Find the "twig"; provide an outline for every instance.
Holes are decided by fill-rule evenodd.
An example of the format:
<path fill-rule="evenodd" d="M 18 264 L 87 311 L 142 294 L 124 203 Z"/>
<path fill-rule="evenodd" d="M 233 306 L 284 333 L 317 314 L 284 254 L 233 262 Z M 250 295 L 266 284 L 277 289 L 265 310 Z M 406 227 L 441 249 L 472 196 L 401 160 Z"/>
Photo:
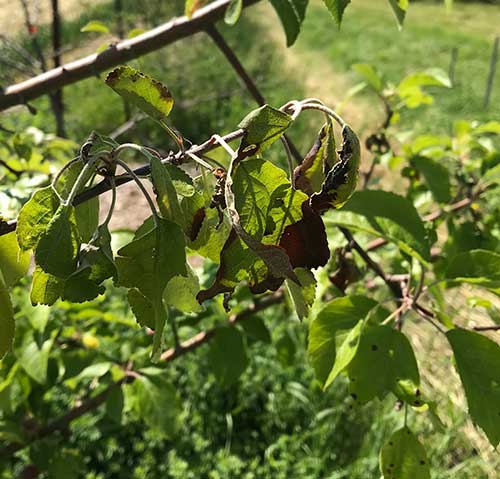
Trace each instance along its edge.
<path fill-rule="evenodd" d="M 62 431 L 67 430 L 71 422 L 77 419 L 85 414 L 94 410 L 104 403 L 111 392 L 125 383 L 133 382 L 140 375 L 136 372 L 127 369 L 123 378 L 111 384 L 105 389 L 94 397 L 88 399 L 80 405 L 69 410 L 69 411 L 58 418 L 41 427 L 31 434 L 24 443 L 14 443 L 6 446 L 0 450 L 0 457 L 8 457 L 34 442 L 50 435 L 58 431 Z M 213 328 L 197 334 L 188 340 L 181 342 L 177 348 L 172 348 L 164 352 L 161 356 L 161 361 L 168 363 L 187 353 L 197 349 L 215 336 L 217 332 L 217 328 Z M 255 313 L 261 311 L 282 301 L 284 296 L 282 292 L 278 291 L 257 301 L 243 311 L 230 317 L 228 323 L 234 325 L 249 318 Z"/>
<path fill-rule="evenodd" d="M 263 106 L 266 102 L 264 97 L 253 80 L 245 69 L 232 48 L 227 43 L 223 37 L 216 28 L 214 24 L 209 24 L 206 28 L 206 32 L 212 39 L 219 49 L 224 55 L 232 67 L 235 72 L 243 82 L 248 91 L 258 104 Z M 288 144 L 290 150 L 298 164 L 302 163 L 303 157 L 289 137 L 285 134 L 283 135 Z"/>
<path fill-rule="evenodd" d="M 496 331 L 500 330 L 500 325 L 494 325 L 490 326 L 481 326 L 473 327 L 472 329 L 475 331 Z"/>
<path fill-rule="evenodd" d="M 184 17 L 176 18 L 160 26 L 133 38 L 120 41 L 103 52 L 93 54 L 53 69 L 20 83 L 7 87 L 0 95 L 0 111 L 15 105 L 22 104 L 73 83 L 92 76 L 161 48 L 167 45 L 206 29 L 207 25 L 215 22 L 223 17 L 230 0 L 217 0 L 196 11 L 191 19 Z M 247 7 L 258 2 L 260 0 L 243 0 L 243 7 Z"/>

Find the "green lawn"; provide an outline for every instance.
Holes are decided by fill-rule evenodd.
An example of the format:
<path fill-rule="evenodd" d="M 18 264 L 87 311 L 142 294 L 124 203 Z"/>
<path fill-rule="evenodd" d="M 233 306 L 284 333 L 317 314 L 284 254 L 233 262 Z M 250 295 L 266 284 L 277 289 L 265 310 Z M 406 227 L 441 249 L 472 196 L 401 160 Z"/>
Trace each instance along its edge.
<path fill-rule="evenodd" d="M 320 0 L 315 0 L 310 4 L 301 34 L 292 52 L 303 58 L 306 64 L 311 60 L 326 62 L 334 71 L 348 76 L 350 86 L 360 80 L 350 69 L 354 63 L 372 63 L 391 81 L 396 82 L 406 74 L 429 68 L 438 67 L 448 71 L 453 47 L 458 47 L 458 60 L 456 64 L 456 85 L 451 89 L 434 89 L 435 102 L 432 106 L 410 112 L 405 116 L 403 124 L 424 131 L 436 130 L 446 131 L 456 119 L 483 120 L 500 117 L 500 64 L 497 73 L 489 109 L 484 111 L 483 102 L 494 36 L 500 34 L 500 5 L 488 5 L 477 3 L 464 4 L 456 2 L 452 11 L 447 11 L 441 2 L 424 2 L 412 3 L 403 30 L 399 31 L 386 1 L 358 0 L 351 3 L 346 10 L 341 30 L 336 29 Z"/>

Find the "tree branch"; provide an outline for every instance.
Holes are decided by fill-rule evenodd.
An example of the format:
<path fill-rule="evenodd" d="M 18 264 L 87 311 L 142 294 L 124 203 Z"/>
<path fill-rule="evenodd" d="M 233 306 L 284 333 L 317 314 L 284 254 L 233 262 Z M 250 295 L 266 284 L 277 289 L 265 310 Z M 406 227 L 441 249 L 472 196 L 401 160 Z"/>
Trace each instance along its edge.
<path fill-rule="evenodd" d="M 223 17 L 230 0 L 217 0 L 196 11 L 191 19 L 184 17 L 176 18 L 156 28 L 130 39 L 124 40 L 110 47 L 102 53 L 96 53 L 53 69 L 20 83 L 7 87 L 0 96 L 0 111 L 15 105 L 24 104 L 40 96 L 57 90 L 65 86 L 96 75 L 113 67 L 159 49 L 171 43 L 206 29 L 207 25 L 215 22 Z M 260 0 L 243 0 L 243 6 L 247 7 L 258 2 Z"/>
<path fill-rule="evenodd" d="M 71 422 L 96 409 L 105 402 L 109 394 L 115 389 L 119 387 L 123 384 L 133 382 L 141 374 L 127 369 L 123 378 L 109 385 L 97 395 L 88 399 L 78 406 L 74 407 L 64 414 L 44 426 L 40 427 L 30 434 L 25 443 L 13 443 L 5 447 L 0 450 L 0 457 L 8 457 L 34 442 L 59 431 L 63 431 L 67 430 Z M 190 338 L 180 343 L 178 347 L 172 348 L 164 352 L 161 356 L 160 362 L 168 363 L 187 353 L 195 350 L 215 337 L 217 330 L 215 327 L 206 331 L 201 332 Z M 232 326 L 251 317 L 255 313 L 261 311 L 282 301 L 284 295 L 282 291 L 278 291 L 257 301 L 243 311 L 230 317 L 228 323 Z"/>
<path fill-rule="evenodd" d="M 234 51 L 227 43 L 214 24 L 208 24 L 205 30 L 212 39 L 216 45 L 226 58 L 235 72 L 242 81 L 250 94 L 260 106 L 264 105 L 266 102 L 265 98 L 236 55 Z M 285 140 L 287 141 L 291 151 L 298 164 L 302 162 L 303 158 L 299 151 L 288 136 L 284 133 Z"/>

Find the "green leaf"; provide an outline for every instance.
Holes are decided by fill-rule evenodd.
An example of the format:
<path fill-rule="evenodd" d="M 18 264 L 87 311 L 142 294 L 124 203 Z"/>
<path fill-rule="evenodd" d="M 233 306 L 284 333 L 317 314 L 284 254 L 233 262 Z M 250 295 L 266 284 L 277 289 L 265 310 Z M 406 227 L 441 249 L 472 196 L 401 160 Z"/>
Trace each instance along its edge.
<path fill-rule="evenodd" d="M 18 245 L 15 232 L 12 232 L 0 237 L 0 282 L 3 278 L 3 284 L 5 288 L 8 288 L 15 284 L 21 277 L 25 275 L 29 267 L 30 255 L 27 253 L 21 251 Z"/>
<path fill-rule="evenodd" d="M 179 203 L 177 193 L 171 178 L 167 170 L 161 162 L 159 158 L 151 156 L 150 164 L 151 168 L 151 179 L 155 190 L 157 201 L 162 217 L 178 224 L 184 228 L 185 224 L 185 218 Z"/>
<path fill-rule="evenodd" d="M 78 270 L 73 273 L 67 278 L 62 295 L 63 299 L 75 302 L 80 302 L 89 301 L 95 298 L 104 292 L 104 287 L 100 286 L 105 279 L 116 276 L 116 268 L 114 264 L 111 246 L 111 235 L 106 225 L 99 226 L 97 236 L 80 251 L 79 258 L 80 265 Z"/>
<path fill-rule="evenodd" d="M 211 342 L 208 357 L 211 367 L 216 377 L 223 385 L 227 386 L 235 383 L 246 368 L 248 363 L 246 348 L 241 332 L 237 328 L 230 326 L 224 326 L 216 328 L 215 337 Z"/>
<path fill-rule="evenodd" d="M 251 149 L 252 155 L 259 153 L 263 151 L 280 138 L 282 134 L 286 131 L 293 121 L 291 115 L 264 104 L 263 106 L 251 112 L 239 123 L 239 127 L 245 129 L 245 133 L 238 151 L 244 154 L 247 149 Z"/>
<path fill-rule="evenodd" d="M 332 121 L 330 119 L 321 129 L 314 144 L 300 165 L 294 171 L 296 189 L 297 188 L 301 190 L 310 196 L 320 191 L 324 182 L 328 172 L 336 161 L 335 140 Z"/>
<path fill-rule="evenodd" d="M 164 303 L 171 306 L 184 313 L 196 313 L 202 311 L 203 307 L 199 303 L 196 298 L 197 295 L 200 289 L 199 280 L 196 274 L 188 263 L 186 264 L 187 276 L 188 277 L 179 275 L 173 277 L 167 284 L 163 293 L 163 299 Z"/>
<path fill-rule="evenodd" d="M 79 30 L 82 32 L 91 32 L 106 33 L 110 33 L 110 31 L 108 27 L 104 23 L 99 21 L 94 20 L 89 22 Z"/>
<path fill-rule="evenodd" d="M 301 284 L 299 285 L 294 282 L 287 279 L 286 282 L 287 288 L 291 298 L 292 303 L 299 319 L 302 320 L 308 316 L 310 308 L 314 302 L 316 295 L 316 280 L 313 274 L 310 270 L 303 268 L 296 268 L 294 271 Z"/>
<path fill-rule="evenodd" d="M 241 322 L 240 325 L 248 337 L 254 340 L 258 340 L 263 342 L 267 344 L 271 344 L 272 340 L 270 332 L 262 318 L 258 316 L 253 316 Z"/>
<path fill-rule="evenodd" d="M 187 275 L 186 266 L 185 239 L 183 232 L 177 224 L 158 217 L 158 223 L 155 227 L 119 250 L 115 262 L 118 274 L 118 284 L 130 288 L 135 288 L 146 298 L 151 302 L 154 314 L 154 326 L 155 334 L 153 340 L 153 358 L 157 359 L 161 349 L 164 326 L 167 318 L 167 312 L 163 304 L 162 297 L 165 288 L 169 280 L 177 275 Z M 144 301 L 141 305 L 141 311 L 145 309 Z M 139 322 L 145 320 L 138 317 Z"/>
<path fill-rule="evenodd" d="M 106 399 L 105 406 L 105 410 L 106 416 L 112 420 L 115 424 L 121 424 L 124 406 L 124 396 L 123 391 L 121 387 L 111 390 Z"/>
<path fill-rule="evenodd" d="M 424 177 L 427 184 L 435 200 L 441 203 L 447 203 L 451 201 L 451 194 L 450 173 L 446 167 L 441 163 L 425 156 L 415 156 L 411 161 Z"/>
<path fill-rule="evenodd" d="M 0 276 L 0 354 L 0 361 L 5 354 L 11 347 L 15 332 L 15 328 L 14 313 L 9 293 L 7 287 Z"/>
<path fill-rule="evenodd" d="M 389 2 L 392 8 L 397 20 L 398 24 L 401 28 L 404 22 L 406 14 L 409 4 L 409 0 L 389 0 Z"/>
<path fill-rule="evenodd" d="M 38 305 L 38 304 L 51 306 L 59 299 L 62 293 L 64 285 L 64 281 L 43 271 L 39 266 L 36 266 L 33 275 L 30 300 L 33 306 Z"/>
<path fill-rule="evenodd" d="M 130 385 L 125 386 L 125 392 L 132 404 L 133 409 L 152 431 L 157 433 L 166 439 L 171 439 L 175 437 L 180 427 L 180 415 L 182 411 L 180 400 L 175 388 L 169 383 L 158 376 L 152 377 L 140 376 Z"/>
<path fill-rule="evenodd" d="M 340 27 L 345 9 L 351 0 L 322 0 L 330 12 L 338 26 Z"/>
<path fill-rule="evenodd" d="M 77 381 L 88 378 L 92 379 L 99 378 L 103 376 L 109 372 L 112 366 L 112 362 L 102 362 L 98 363 L 95 363 L 83 369 L 74 379 Z"/>
<path fill-rule="evenodd" d="M 336 344 L 338 333 L 341 331 L 350 330 L 355 327 L 358 322 L 364 319 L 373 308 L 377 306 L 376 302 L 363 296 L 348 296 L 335 299 L 325 306 L 310 325 L 309 331 L 308 356 L 315 370 L 316 377 L 321 384 L 325 386 L 327 379 L 335 365 L 336 357 Z"/>
<path fill-rule="evenodd" d="M 35 249 L 42 235 L 44 234 L 47 227 L 59 205 L 59 202 L 52 188 L 49 186 L 38 190 L 37 189 L 30 199 L 22 208 L 18 216 L 18 220 L 16 230 L 17 240 L 22 250 L 26 251 Z"/>
<path fill-rule="evenodd" d="M 196 191 L 193 183 L 193 179 L 181 168 L 171 163 L 166 163 L 162 165 L 168 173 L 176 191 L 179 196 L 186 197 L 190 197 L 194 195 Z"/>
<path fill-rule="evenodd" d="M 287 44 L 288 47 L 294 43 L 298 36 L 302 23 L 304 19 L 308 3 L 309 0 L 270 0 L 272 5 L 277 13 L 285 31 Z"/>
<path fill-rule="evenodd" d="M 190 19 L 195 12 L 195 11 L 207 4 L 208 0 L 186 0 L 185 3 L 185 15 Z"/>
<path fill-rule="evenodd" d="M 89 242 L 98 226 L 99 220 L 99 208 L 100 206 L 99 197 L 94 197 L 80 204 L 75 207 L 75 218 L 79 234 L 82 242 L 87 243 Z"/>
<path fill-rule="evenodd" d="M 500 295 L 500 254 L 491 251 L 478 249 L 476 250 L 468 251 L 460 254 L 451 259 L 450 263 L 445 273 L 445 278 L 456 282 L 472 284 L 486 288 L 499 295 Z"/>
<path fill-rule="evenodd" d="M 154 321 L 155 313 L 152 302 L 147 298 L 136 288 L 133 288 L 128 290 L 127 298 L 128 302 L 137 321 L 141 326 L 146 327 L 153 329 L 155 328 L 155 323 Z"/>
<path fill-rule="evenodd" d="M 363 330 L 356 354 L 348 368 L 348 373 L 350 381 L 350 392 L 354 399 L 363 405 L 375 397 L 383 398 L 390 391 L 399 392 L 399 382 L 404 381 L 411 381 L 417 389 L 420 379 L 417 364 L 413 350 L 405 335 L 388 325 L 366 326 Z"/>
<path fill-rule="evenodd" d="M 384 444 L 380 454 L 380 469 L 384 479 L 430 479 L 430 471 L 427 456 L 425 450 L 417 438 L 407 427 L 404 427 L 393 433 L 389 440 Z"/>
<path fill-rule="evenodd" d="M 478 333 L 458 328 L 446 332 L 446 334 L 454 353 L 456 364 L 466 395 L 470 414 L 473 421 L 484 430 L 491 444 L 496 448 L 500 442 L 500 346 L 485 336 Z"/>
<path fill-rule="evenodd" d="M 33 340 L 23 347 L 21 354 L 18 358 L 18 360 L 21 366 L 31 378 L 40 384 L 45 384 L 47 377 L 47 373 L 49 356 L 53 343 L 53 337 L 44 342 L 40 349 L 37 344 L 34 340 Z"/>
<path fill-rule="evenodd" d="M 407 199 L 396 194 L 380 190 L 363 190 L 355 193 L 349 202 L 342 210 L 334 212 L 330 217 L 332 222 L 336 224 L 377 236 L 381 236 L 394 243 L 404 252 L 415 257 L 420 261 L 426 263 L 430 258 L 429 246 L 424 225 L 413 204 Z"/>
<path fill-rule="evenodd" d="M 243 6 L 243 0 L 231 0 L 231 1 L 226 9 L 224 19 L 225 23 L 232 26 L 236 24 L 241 14 Z"/>
<path fill-rule="evenodd" d="M 129 66 L 121 66 L 109 73 L 106 79 L 106 84 L 112 88 L 118 94 L 142 110 L 149 116 L 157 120 L 164 120 L 169 114 L 173 106 L 173 99 L 168 89 L 160 82 Z"/>
<path fill-rule="evenodd" d="M 47 273 L 63 278 L 68 276 L 75 271 L 77 263 L 77 257 L 79 249 L 79 239 L 75 219 L 73 206 L 60 206 L 52 218 L 45 231 L 40 238 L 35 253 L 35 259 L 37 264 Z"/>
<path fill-rule="evenodd" d="M 440 69 L 430 69 L 425 71 L 412 74 L 404 78 L 396 88 L 396 92 L 404 103 L 409 108 L 415 108 L 423 104 L 431 104 L 433 101 L 433 97 L 425 93 L 422 87 L 427 86 L 434 86 L 451 88 L 451 81 L 446 73 Z"/>
<path fill-rule="evenodd" d="M 127 37 L 129 39 L 134 38 L 146 32 L 146 30 L 142 28 L 133 28 L 128 32 Z"/>
<path fill-rule="evenodd" d="M 338 376 L 338 375 L 348 367 L 356 355 L 360 341 L 362 330 L 365 324 L 365 320 L 360 320 L 349 332 L 336 352 L 335 361 L 334 365 L 327 378 L 324 385 L 325 390 Z"/>
<path fill-rule="evenodd" d="M 352 66 L 353 70 L 357 72 L 377 93 L 382 93 L 384 86 L 384 82 L 381 76 L 374 66 L 370 64 L 363 64 L 355 64 Z"/>

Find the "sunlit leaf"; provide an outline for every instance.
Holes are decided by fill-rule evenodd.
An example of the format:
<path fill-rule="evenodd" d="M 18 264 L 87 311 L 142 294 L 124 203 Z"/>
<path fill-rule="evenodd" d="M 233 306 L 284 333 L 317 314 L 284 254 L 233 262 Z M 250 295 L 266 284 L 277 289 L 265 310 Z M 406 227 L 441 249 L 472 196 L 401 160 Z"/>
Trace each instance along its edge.
<path fill-rule="evenodd" d="M 231 1 L 226 9 L 224 19 L 225 23 L 229 25 L 235 25 L 237 22 L 241 14 L 243 6 L 243 0 L 231 0 Z"/>
<path fill-rule="evenodd" d="M 163 120 L 168 116 L 173 106 L 173 99 L 168 89 L 160 82 L 129 66 L 121 66 L 109 73 L 106 79 L 106 84 L 121 96 L 153 118 L 157 120 Z"/>
<path fill-rule="evenodd" d="M 82 32 L 91 32 L 106 33 L 110 33 L 110 31 L 107 25 L 102 22 L 95 20 L 89 22 L 79 30 Z"/>
<path fill-rule="evenodd" d="M 330 12 L 338 26 L 340 27 L 344 11 L 351 0 L 323 0 L 326 6 Z"/>

